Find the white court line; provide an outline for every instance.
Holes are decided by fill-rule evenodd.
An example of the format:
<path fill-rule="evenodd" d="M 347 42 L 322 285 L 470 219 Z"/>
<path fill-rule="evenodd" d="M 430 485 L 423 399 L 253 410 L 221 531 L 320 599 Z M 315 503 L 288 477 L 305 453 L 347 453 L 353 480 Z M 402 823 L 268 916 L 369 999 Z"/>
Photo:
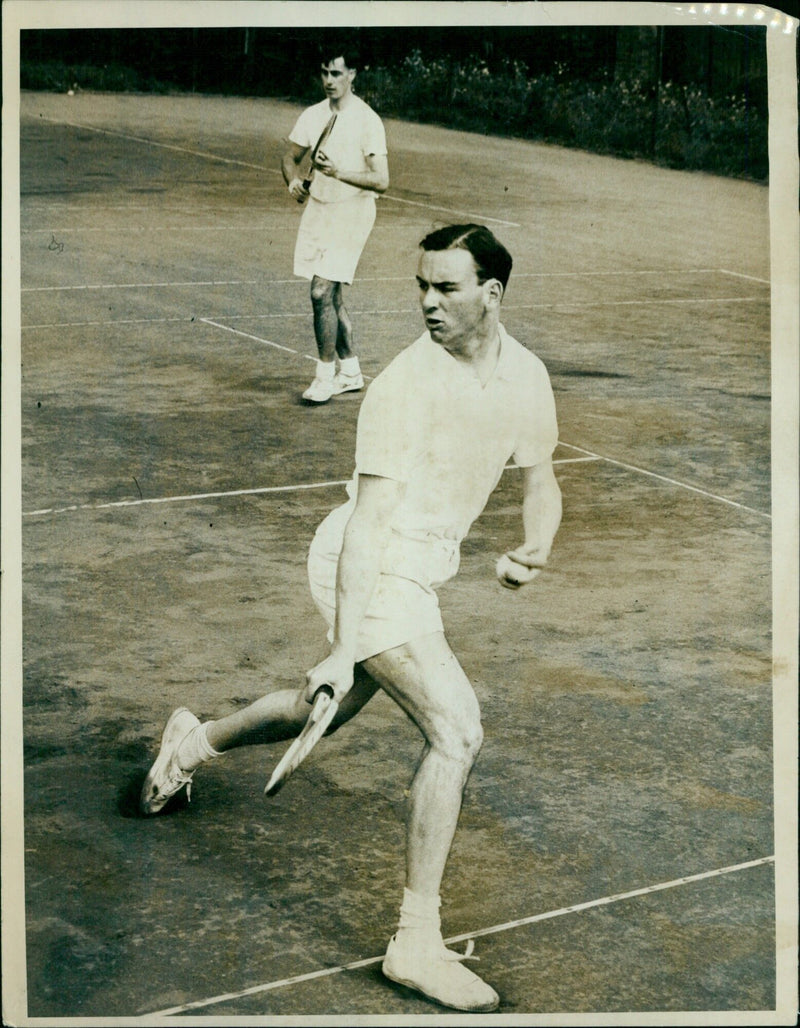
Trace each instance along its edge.
<path fill-rule="evenodd" d="M 257 224 L 249 223 L 241 225 L 197 225 L 163 226 L 150 225 L 146 226 L 126 226 L 126 232 L 178 232 L 199 231 L 203 232 L 214 231 L 220 232 L 235 231 L 263 231 L 263 227 Z M 509 227 L 522 227 L 518 223 L 452 208 L 408 200 L 385 192 L 381 197 L 382 201 L 390 201 L 422 207 L 429 210 L 443 212 L 469 218 L 473 221 L 484 222 L 491 222 Z M 63 226 L 54 228 L 34 228 L 21 230 L 20 236 L 31 236 L 37 234 L 48 234 L 52 232 L 62 235 L 72 232 L 91 233 L 110 232 L 107 226 L 90 228 L 86 227 Z"/>
<path fill-rule="evenodd" d="M 441 206 L 405 199 L 389 193 L 384 193 L 381 200 L 386 200 L 424 208 L 429 210 L 440 211 L 467 217 L 474 221 L 488 221 L 510 227 L 523 227 L 518 223 L 496 218 Z"/>
<path fill-rule="evenodd" d="M 224 163 L 277 174 L 282 174 L 279 170 L 271 167 L 223 157 L 210 152 L 194 150 L 172 144 L 163 143 L 147 138 L 101 128 L 82 123 L 75 123 L 41 116 L 41 120 L 111 136 L 141 143 Z M 457 210 L 405 199 L 386 193 L 381 198 L 433 210 L 444 211 L 480 220 L 489 221 L 511 227 L 521 227 L 520 224 L 480 215 L 471 214 Z"/>
<path fill-rule="evenodd" d="M 207 499 L 220 499 L 239 496 L 311 490 L 345 486 L 349 480 L 331 480 L 316 483 L 263 487 L 152 498 L 144 498 L 108 502 L 97 504 L 79 504 L 56 508 L 45 508 L 21 513 L 23 517 L 28 517 L 59 514 L 84 510 L 99 510 L 124 507 L 130 507 L 202 500 Z M 593 455 L 579 458 L 567 458 L 553 461 L 555 465 L 591 462 L 602 459 Z M 516 470 L 517 466 L 509 463 L 504 470 Z"/>
<path fill-rule="evenodd" d="M 765 518 L 771 520 L 772 514 L 748 506 L 711 492 L 637 466 L 632 465 L 606 456 L 598 454 L 579 446 L 560 441 L 558 444 L 606 462 L 610 464 L 687 490 L 734 507 Z"/>
<path fill-rule="evenodd" d="M 182 233 L 195 232 L 221 232 L 264 231 L 263 225 L 251 221 L 245 224 L 237 225 L 151 225 L 145 226 L 127 225 L 125 229 L 126 234 L 156 232 Z M 62 235 L 78 232 L 84 234 L 109 233 L 108 226 L 92 228 L 68 226 L 61 226 L 38 229 L 27 229 L 20 232 L 20 236 L 45 235 L 53 234 Z"/>
<path fill-rule="evenodd" d="M 666 483 L 676 486 L 736 508 L 771 520 L 771 514 L 756 509 L 711 492 L 678 480 L 608 457 L 569 443 L 559 443 L 587 456 Z M 241 331 L 208 319 L 200 318 L 201 322 L 212 326 L 295 355 L 299 355 L 298 351 L 255 335 Z M 27 515 L 51 513 L 61 513 L 70 510 L 93 509 L 90 504 L 88 507 L 80 506 L 31 512 Z M 128 506 L 143 502 L 169 502 L 169 498 L 146 501 L 118 501 L 110 506 Z M 316 361 L 316 357 L 306 354 L 301 354 L 305 359 Z M 181 497 L 187 499 L 192 497 Z"/>
<path fill-rule="evenodd" d="M 674 269 L 632 269 L 613 271 L 545 272 L 535 272 L 528 273 L 512 272 L 513 279 L 532 277 L 552 278 L 557 277 L 581 278 L 588 277 L 666 276 L 673 275 L 729 274 L 744 278 L 750 278 L 754 281 L 769 283 L 768 280 L 760 279 L 719 268 L 676 268 Z"/>
<path fill-rule="evenodd" d="M 624 301 L 571 302 L 565 301 L 531 304 L 517 304 L 507 303 L 503 305 L 503 310 L 566 309 L 574 310 L 578 309 L 634 305 L 645 306 L 649 305 L 737 303 L 764 302 L 764 297 L 751 296 L 746 297 L 689 298 L 681 299 L 651 299 Z M 23 331 L 63 328 L 153 323 L 200 320 L 210 322 L 210 319 L 186 316 L 171 318 L 113 319 L 105 321 L 93 321 L 31 324 L 21 326 Z M 309 317 L 308 311 L 296 313 L 256 313 L 240 315 L 224 315 L 231 320 L 262 320 L 286 318 Z M 349 313 L 360 316 L 379 316 L 398 314 L 418 313 L 419 307 L 408 308 L 353 310 Z"/>
<path fill-rule="evenodd" d="M 251 339 L 255 342 L 260 342 L 267 346 L 275 346 L 276 350 L 282 350 L 289 354 L 296 354 L 308 361 L 313 361 L 317 364 L 317 358 L 311 354 L 300 354 L 299 350 L 292 350 L 291 346 L 285 346 L 279 342 L 275 342 L 270 339 L 265 339 L 259 335 L 253 335 L 249 332 L 244 332 L 240 329 L 236 328 L 232 328 L 228 325 L 222 325 L 218 322 L 213 321 L 209 318 L 198 318 L 197 321 L 201 321 L 205 325 L 212 325 L 216 328 L 221 328 L 223 332 L 231 332 L 235 335 L 242 335 L 247 339 Z M 365 381 L 371 381 L 372 375 L 366 375 L 361 372 Z M 285 317 L 291 317 L 298 318 L 302 316 L 298 315 L 288 315 Z M 302 315 L 303 319 L 308 315 Z"/>
<path fill-rule="evenodd" d="M 648 298 L 639 300 L 603 301 L 583 301 L 579 302 L 561 301 L 531 304 L 504 304 L 504 309 L 543 309 L 564 308 L 577 309 L 603 307 L 684 304 L 739 303 L 764 302 L 764 297 L 756 296 L 746 296 L 744 297 Z"/>
<path fill-rule="evenodd" d="M 36 517 L 43 514 L 66 514 L 75 511 L 101 511 L 116 507 L 141 507 L 147 504 L 169 504 L 184 503 L 195 500 L 223 500 L 229 497 L 249 497 L 267 492 L 299 492 L 305 489 L 327 489 L 337 485 L 347 485 L 350 478 L 325 482 L 310 482 L 298 485 L 264 485 L 251 489 L 230 489 L 220 492 L 194 492 L 178 497 L 154 497 L 149 499 L 131 500 L 114 500 L 104 504 L 73 504 L 68 507 L 44 507 L 36 511 L 23 511 L 23 517 Z M 553 464 L 589 464 L 595 461 L 602 461 L 604 457 L 590 456 L 564 457 L 562 461 L 553 461 Z M 517 470 L 517 465 L 510 464 L 505 467 L 505 471 Z"/>
<path fill-rule="evenodd" d="M 753 868 L 775 862 L 774 854 L 750 861 L 672 880 L 549 911 L 501 924 L 451 937 L 444 941 L 447 945 L 506 931 L 562 916 L 635 898 L 693 883 Z M 323 978 L 346 971 L 360 969 L 383 961 L 382 955 L 257 985 L 234 993 L 227 993 L 152 1012 L 144 1016 L 168 1016 L 272 991 L 279 988 Z"/>
<path fill-rule="evenodd" d="M 61 286 L 24 287 L 19 290 L 23 293 L 34 292 L 73 291 L 88 291 L 122 289 L 196 287 L 244 285 L 260 284 L 255 280 L 211 280 L 207 281 L 186 281 L 102 284 Z"/>
<path fill-rule="evenodd" d="M 199 318 L 198 320 L 203 323 L 240 336 L 283 351 L 298 355 L 300 351 L 275 342 L 219 323 L 209 318 Z M 317 359 L 306 354 L 301 355 L 312 360 Z"/>
<path fill-rule="evenodd" d="M 151 318 L 132 318 L 115 320 L 54 323 L 33 324 L 26 326 L 21 326 L 22 331 L 30 330 L 95 327 L 107 327 L 111 325 L 132 325 L 178 323 L 190 323 L 196 319 L 192 316 L 181 316 L 177 317 Z"/>
<path fill-rule="evenodd" d="M 733 271 L 728 269 L 721 268 L 717 270 L 723 274 L 761 283 L 768 285 L 771 285 L 770 280 Z"/>
<path fill-rule="evenodd" d="M 130 500 L 113 501 L 97 504 L 72 505 L 60 508 L 49 508 L 23 512 L 23 517 L 57 514 L 85 510 L 99 510 L 115 508 L 183 502 L 251 495 L 320 489 L 347 485 L 347 480 L 280 486 L 264 487 L 218 492 L 212 492 Z"/>
<path fill-rule="evenodd" d="M 76 123 L 48 117 L 40 116 L 40 120 L 110 136 L 190 155 L 218 161 L 222 163 L 250 168 L 261 171 L 266 170 L 281 174 L 275 169 L 234 159 L 227 158 L 208 152 L 194 150 L 176 145 L 159 142 L 152 139 L 98 127 L 83 123 Z"/>
<path fill-rule="evenodd" d="M 147 288 L 196 287 L 227 285 L 306 285 L 307 280 L 299 278 L 285 279 L 186 281 L 173 281 L 130 283 L 109 283 L 81 285 L 22 287 L 20 292 L 48 292 Z M 536 278 L 577 278 L 655 276 L 662 278 L 675 275 L 726 274 L 769 285 L 768 280 L 721 269 L 666 269 L 664 270 L 639 270 L 608 272 L 544 272 L 514 273 L 514 280 Z M 371 276 L 359 277 L 358 283 L 406 282 L 410 284 L 412 280 L 408 274 L 403 276 Z M 53 230 L 41 230 L 46 233 Z"/>
<path fill-rule="evenodd" d="M 218 285 L 239 285 L 262 284 L 271 286 L 278 285 L 307 285 L 307 279 L 295 278 L 285 279 L 242 280 L 218 281 L 205 282 L 201 281 L 193 281 L 126 283 L 117 284 L 111 283 L 87 285 L 22 287 L 21 292 L 32 292 L 84 290 L 95 290 L 141 288 L 155 288 Z M 664 277 L 674 275 L 716 274 L 722 269 L 666 269 L 649 271 L 641 270 L 601 272 L 514 272 L 513 281 L 529 278 L 582 278 L 605 277 L 652 276 Z M 358 278 L 358 283 L 403 282 L 412 283 L 412 275 L 401 276 L 367 276 Z M 48 228 L 42 232 L 52 232 Z M 751 276 L 739 276 L 747 278 Z"/>
<path fill-rule="evenodd" d="M 281 170 L 272 167 L 223 157 L 210 152 L 200 151 L 171 144 L 162 143 L 151 139 L 79 123 L 70 122 L 59 119 L 42 117 L 42 120 L 53 123 L 94 132 L 145 144 L 220 162 L 281 175 Z M 430 210 L 441 211 L 513 227 L 522 227 L 517 223 L 481 215 L 477 215 L 455 209 L 405 199 L 385 192 L 380 199 L 417 206 Z"/>

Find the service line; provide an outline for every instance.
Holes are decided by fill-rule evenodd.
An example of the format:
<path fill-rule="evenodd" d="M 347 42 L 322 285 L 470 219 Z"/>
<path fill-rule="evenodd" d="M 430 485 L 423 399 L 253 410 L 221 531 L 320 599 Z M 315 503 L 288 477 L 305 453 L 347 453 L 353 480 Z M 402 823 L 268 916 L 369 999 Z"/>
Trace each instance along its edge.
<path fill-rule="evenodd" d="M 587 458 L 605 461 L 610 464 L 641 475 L 655 479 L 759 516 L 771 520 L 771 513 L 761 511 L 706 490 L 667 476 L 599 454 L 576 445 L 562 442 L 560 444 L 584 454 Z M 212 327 L 238 335 L 258 343 L 314 361 L 316 358 L 268 339 L 245 332 L 206 318 L 197 319 Z M 168 497 L 149 500 L 134 500 L 118 501 L 102 506 L 131 506 L 146 502 L 153 503 L 160 503 L 208 497 L 200 495 L 172 498 Z M 44 509 L 30 512 L 25 512 L 24 516 L 30 516 L 61 513 L 69 511 L 88 509 L 102 509 L 95 505 L 74 505 L 69 507 Z M 238 495 L 262 490 L 246 490 L 242 493 L 216 494 L 210 495 Z M 276 491 L 301 487 L 275 487 Z M 324 483 L 313 487 L 324 487 Z"/>
<path fill-rule="evenodd" d="M 587 455 L 602 460 L 611 465 L 670 484 L 767 519 L 772 520 L 772 514 L 759 510 L 703 489 L 658 473 L 605 456 L 597 454 L 582 447 L 560 441 L 559 444 Z"/>
<path fill-rule="evenodd" d="M 774 854 L 765 857 L 680 878 L 564 907 L 451 937 L 444 941 L 448 946 L 467 940 L 507 931 L 539 922 L 651 894 L 704 880 L 750 869 L 774 862 Z M 227 993 L 152 1012 L 147 1017 L 168 1016 L 240 999 L 292 985 L 319 979 L 346 971 L 359 969 L 379 963 L 384 959 L 381 955 L 257 985 L 234 993 Z"/>
<path fill-rule="evenodd" d="M 22 517 L 30 517 L 61 514 L 82 511 L 93 511 L 117 508 L 195 501 L 211 499 L 221 499 L 240 496 L 313 490 L 346 486 L 349 480 L 330 480 L 320 482 L 264 487 L 148 498 L 129 499 L 99 503 L 75 504 L 69 506 L 45 508 L 23 512 Z M 553 461 L 555 465 L 593 462 L 603 458 L 592 456 L 576 458 L 567 458 Z M 509 463 L 504 470 L 516 470 L 517 466 Z"/>

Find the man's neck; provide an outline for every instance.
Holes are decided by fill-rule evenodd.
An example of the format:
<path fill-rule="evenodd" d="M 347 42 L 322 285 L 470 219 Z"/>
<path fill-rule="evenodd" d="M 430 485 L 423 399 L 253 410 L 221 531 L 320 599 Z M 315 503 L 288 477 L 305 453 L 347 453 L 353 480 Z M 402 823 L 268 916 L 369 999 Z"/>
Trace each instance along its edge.
<path fill-rule="evenodd" d="M 501 339 L 499 329 L 499 323 L 496 319 L 492 319 L 491 323 L 486 326 L 486 330 L 448 351 L 456 360 L 471 367 L 484 386 L 492 374 L 498 362 L 501 344 Z"/>
<path fill-rule="evenodd" d="M 354 99 L 354 95 L 350 90 L 338 99 L 330 99 L 329 104 L 330 108 L 333 112 L 338 113 L 350 106 Z"/>

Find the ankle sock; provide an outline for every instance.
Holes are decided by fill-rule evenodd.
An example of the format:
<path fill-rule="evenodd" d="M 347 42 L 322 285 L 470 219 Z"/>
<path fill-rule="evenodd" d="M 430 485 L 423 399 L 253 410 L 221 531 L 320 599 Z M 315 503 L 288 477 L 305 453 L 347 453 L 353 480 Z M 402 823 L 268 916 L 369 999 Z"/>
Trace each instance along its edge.
<path fill-rule="evenodd" d="M 178 763 L 182 770 L 188 772 L 192 771 L 201 764 L 222 754 L 209 745 L 206 733 L 206 729 L 209 721 L 194 728 L 181 743 L 177 752 Z"/>
<path fill-rule="evenodd" d="M 356 355 L 352 357 L 340 360 L 340 373 L 349 377 L 354 377 L 360 374 L 360 368 L 359 359 Z"/>
<path fill-rule="evenodd" d="M 436 934 L 440 933 L 440 917 L 439 910 L 441 903 L 440 896 L 424 896 L 413 892 L 406 888 L 404 891 L 399 920 L 398 931 L 413 930 L 421 930 Z"/>
<path fill-rule="evenodd" d="M 332 380 L 335 374 L 335 361 L 326 362 L 319 360 L 316 363 L 316 378 L 327 381 Z"/>

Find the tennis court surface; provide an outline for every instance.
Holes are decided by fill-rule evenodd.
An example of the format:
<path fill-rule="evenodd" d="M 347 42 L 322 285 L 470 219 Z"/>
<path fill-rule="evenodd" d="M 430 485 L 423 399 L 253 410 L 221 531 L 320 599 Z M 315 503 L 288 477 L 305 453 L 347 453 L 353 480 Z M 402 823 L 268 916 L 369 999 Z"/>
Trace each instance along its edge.
<path fill-rule="evenodd" d="M 417 731 L 384 695 L 318 748 L 274 800 L 262 790 L 284 747 L 240 749 L 197 773 L 191 803 L 150 820 L 136 816 L 135 799 L 169 711 L 186 704 L 202 719 L 230 712 L 274 686 L 295 686 L 323 652 L 324 628 L 307 591 L 304 560 L 314 527 L 343 498 L 352 463 L 359 394 L 310 409 L 299 400 L 314 371 L 308 284 L 292 278 L 291 260 L 300 209 L 288 199 L 277 164 L 298 107 L 265 99 L 23 94 L 21 126 L 24 715 L 28 1012 L 31 1017 L 182 1019 L 440 1017 L 446 1012 L 381 978 L 380 962 L 402 896 L 404 793 L 421 747 Z M 438 224 L 475 219 L 489 225 L 515 257 L 503 323 L 549 366 L 558 408 L 561 441 L 555 455 L 565 514 L 548 569 L 531 587 L 512 595 L 494 581 L 494 561 L 519 539 L 519 473 L 510 467 L 464 546 L 461 574 L 440 593 L 448 637 L 480 696 L 486 739 L 468 790 L 442 894 L 446 938 L 476 937 L 477 969 L 501 994 L 503 1016 L 643 1012 L 769 1012 L 776 1004 L 771 684 L 770 339 L 768 205 L 765 187 L 525 143 L 387 121 L 392 183 L 348 298 L 366 375 L 373 377 L 422 331 L 414 281 L 418 240 Z"/>

